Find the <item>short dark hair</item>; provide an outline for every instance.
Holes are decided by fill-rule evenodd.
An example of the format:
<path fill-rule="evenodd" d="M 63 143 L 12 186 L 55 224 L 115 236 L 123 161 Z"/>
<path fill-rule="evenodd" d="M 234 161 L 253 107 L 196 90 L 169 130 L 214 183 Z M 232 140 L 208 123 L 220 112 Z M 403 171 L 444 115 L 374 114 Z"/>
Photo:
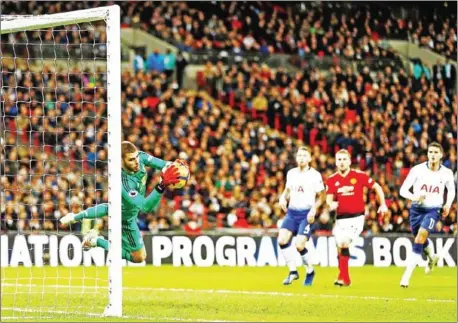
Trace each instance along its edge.
<path fill-rule="evenodd" d="M 443 148 L 441 144 L 437 142 L 433 142 L 429 144 L 428 147 L 428 151 L 430 147 L 434 147 L 439 148 L 439 151 L 440 149 L 441 153 L 445 153 L 444 152 Z"/>
<path fill-rule="evenodd" d="M 122 158 L 124 158 L 126 154 L 134 153 L 137 152 L 137 148 L 135 145 L 128 141 L 123 141 L 121 145 L 122 153 Z"/>

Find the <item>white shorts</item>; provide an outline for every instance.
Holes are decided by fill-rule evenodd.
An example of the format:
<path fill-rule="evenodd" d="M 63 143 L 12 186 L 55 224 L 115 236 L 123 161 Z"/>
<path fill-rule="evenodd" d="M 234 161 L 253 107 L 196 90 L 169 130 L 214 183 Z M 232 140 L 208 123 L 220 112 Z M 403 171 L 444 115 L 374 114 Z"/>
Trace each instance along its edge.
<path fill-rule="evenodd" d="M 365 217 L 362 215 L 357 217 L 342 219 L 337 219 L 334 227 L 332 232 L 335 237 L 337 245 L 345 244 L 349 245 L 360 235 L 363 230 Z"/>

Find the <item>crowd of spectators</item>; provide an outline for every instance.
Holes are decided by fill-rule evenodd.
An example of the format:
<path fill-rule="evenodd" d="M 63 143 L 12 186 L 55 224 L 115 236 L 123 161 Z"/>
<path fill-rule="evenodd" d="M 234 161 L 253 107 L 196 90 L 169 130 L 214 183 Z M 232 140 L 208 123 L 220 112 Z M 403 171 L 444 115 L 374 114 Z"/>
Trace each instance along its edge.
<path fill-rule="evenodd" d="M 241 64 L 233 65 L 226 69 L 220 62 L 214 65 L 209 61 L 200 74 L 202 79 L 198 84 L 214 96 L 236 109 L 262 120 L 271 127 L 296 137 L 313 146 L 319 144 L 325 153 L 333 151 L 335 146 L 352 149 L 354 157 L 366 163 L 366 168 L 391 161 L 395 171 L 410 166 L 416 160 L 408 161 L 410 154 L 403 154 L 407 148 L 414 150 L 425 149 L 427 142 L 433 140 L 440 142 L 447 152 L 452 151 L 457 139 L 457 125 L 449 120 L 456 120 L 456 108 L 457 101 L 454 78 L 444 78 L 443 69 L 438 78 L 426 68 L 411 74 L 401 69 L 399 73 L 395 73 L 388 67 L 383 71 L 372 73 L 366 68 L 360 73 L 349 67 L 344 71 L 338 64 L 329 70 L 327 75 L 321 70 L 298 71 L 294 74 L 289 74 L 282 69 L 272 70 L 268 66 L 245 62 Z M 446 164 L 454 168 L 453 161 L 448 161 L 446 156 Z M 399 159 L 403 160 L 402 165 L 395 161 Z"/>
<path fill-rule="evenodd" d="M 141 229 L 152 232 L 182 228 L 189 232 L 197 232 L 208 227 L 277 228 L 284 216 L 277 202 L 284 188 L 286 171 L 294 166 L 294 156 L 299 143 L 288 136 L 280 135 L 261 123 L 212 99 L 204 93 L 190 93 L 167 81 L 166 73 L 125 71 L 122 76 L 123 139 L 133 142 L 142 150 L 166 160 L 181 158 L 188 160 L 192 174 L 190 182 L 183 190 L 168 191 L 159 208 L 150 214 L 141 214 L 138 223 Z M 104 118 L 93 118 L 106 113 L 103 73 L 89 85 L 89 80 L 74 78 L 75 84 L 87 84 L 88 88 L 82 93 L 77 89 L 67 97 L 53 97 L 51 93 L 45 93 L 45 106 L 39 92 L 14 91 L 12 71 L 3 72 L 3 81 L 11 86 L 6 88 L 4 124 L 6 137 L 2 153 L 4 171 L 1 180 L 5 193 L 2 197 L 2 229 L 69 229 L 57 223 L 57 219 L 70 210 L 74 212 L 107 200 L 106 181 L 106 123 Z M 389 179 L 384 168 L 388 154 L 382 152 L 391 144 L 387 141 L 372 158 L 379 170 L 367 169 L 381 184 L 385 192 L 390 211 L 384 219 L 375 213 L 375 195 L 367 194 L 367 211 L 366 233 L 409 231 L 407 205 L 398 195 L 400 181 L 398 177 Z M 393 162 L 394 172 L 426 159 L 421 153 L 425 138 L 416 139 L 415 132 L 396 132 L 402 151 L 397 151 Z M 313 165 L 325 178 L 335 171 L 332 151 L 325 151 L 321 145 L 312 145 Z M 328 232 L 332 225 L 333 214 L 323 207 L 315 224 L 317 232 Z M 26 88 L 43 81 L 50 89 L 56 86 L 51 78 L 42 80 L 39 73 L 30 73 L 18 82 Z M 439 225 L 443 232 L 455 232 L 456 208 Z M 370 132 L 342 123 L 342 135 L 371 136 Z M 446 163 L 455 166 L 453 150 L 447 149 Z M 385 127 L 378 125 L 378 138 L 389 137 Z M 335 135 L 339 132 L 339 124 L 326 118 Z M 158 179 L 151 173 L 152 178 L 146 191 L 151 191 Z M 56 85 L 65 88 L 68 78 L 63 75 Z M 449 124 L 439 120 L 437 129 L 445 129 Z M 375 115 L 377 122 L 383 121 L 383 107 L 379 116 Z M 420 123 L 411 129 L 421 128 L 425 125 Z M 366 161 L 372 150 L 365 153 Z M 378 145 L 369 141 L 368 145 Z"/>
<path fill-rule="evenodd" d="M 413 8 L 408 4 L 393 4 L 389 5 L 365 2 L 247 2 L 241 1 L 223 2 L 138 2 L 134 1 L 116 2 L 39 2 L 7 2 L 2 4 L 3 12 L 10 14 L 42 14 L 90 8 L 116 3 L 121 6 L 123 26 L 136 26 L 177 45 L 181 50 L 190 51 L 215 49 L 219 50 L 226 49 L 236 54 L 241 52 L 278 53 L 298 54 L 302 56 L 309 54 L 320 55 L 335 55 L 358 59 L 367 57 L 378 56 L 377 52 L 383 52 L 381 56 L 393 54 L 378 47 L 378 41 L 382 39 L 404 39 L 435 51 L 452 59 L 457 59 L 457 49 L 456 2 L 443 2 Z M 394 8 L 403 8 L 408 13 L 403 16 Z M 415 15 L 411 14 L 414 10 L 419 12 Z"/>
<path fill-rule="evenodd" d="M 241 52 L 280 53 L 297 54 L 304 56 L 311 53 L 317 55 L 341 55 L 351 58 L 362 58 L 373 56 L 374 52 L 381 51 L 377 45 L 378 40 L 391 38 L 409 40 L 421 46 L 427 47 L 451 58 L 456 58 L 457 35 L 456 26 L 456 6 L 448 11 L 449 17 L 434 11 L 420 10 L 419 18 L 408 15 L 405 19 L 395 16 L 393 7 L 361 2 L 297 2 L 293 3 L 275 2 L 234 2 L 184 2 L 143 5 L 126 5 L 125 9 L 128 14 L 124 22 L 129 25 L 138 25 L 145 30 L 175 44 L 185 51 L 193 51 L 217 49 L 225 49 L 237 54 Z M 437 4 L 438 10 L 442 9 L 441 4 Z"/>

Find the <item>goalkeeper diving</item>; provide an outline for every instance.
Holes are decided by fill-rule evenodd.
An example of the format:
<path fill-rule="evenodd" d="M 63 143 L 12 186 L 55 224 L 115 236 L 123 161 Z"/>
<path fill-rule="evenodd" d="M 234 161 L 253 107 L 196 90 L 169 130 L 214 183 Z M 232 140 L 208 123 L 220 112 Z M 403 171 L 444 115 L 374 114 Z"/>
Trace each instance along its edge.
<path fill-rule="evenodd" d="M 163 170 L 163 168 L 171 163 L 152 156 L 142 151 L 138 151 L 135 145 L 127 141 L 123 141 L 121 146 L 122 152 L 122 252 L 122 258 L 135 263 L 142 263 L 146 258 L 146 251 L 144 245 L 142 236 L 136 222 L 137 217 L 140 211 L 147 213 L 152 211 L 160 201 L 161 197 L 167 186 L 178 183 L 179 179 L 179 170 L 173 164 Z M 67 224 L 86 219 L 102 218 L 108 214 L 108 203 L 103 203 L 87 209 L 76 214 L 69 213 L 60 219 L 61 224 Z M 109 247 L 109 243 L 106 239 L 99 237 L 97 231 L 91 230 L 84 236 L 82 244 L 85 250 L 95 247 L 101 247 L 108 251 Z M 150 194 L 145 197 L 146 185 L 148 178 L 147 172 L 145 166 L 158 170 L 162 170 L 160 182 Z M 178 159 L 174 162 L 187 166 L 185 161 Z"/>

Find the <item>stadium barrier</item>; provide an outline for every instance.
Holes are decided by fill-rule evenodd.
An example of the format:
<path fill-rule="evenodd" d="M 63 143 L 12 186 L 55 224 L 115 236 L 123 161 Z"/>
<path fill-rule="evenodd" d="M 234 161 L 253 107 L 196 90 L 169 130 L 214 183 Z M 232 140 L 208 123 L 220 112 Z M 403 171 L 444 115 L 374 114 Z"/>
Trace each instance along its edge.
<path fill-rule="evenodd" d="M 266 236 L 204 235 L 191 237 L 180 235 L 173 236 L 145 234 L 143 238 L 147 253 L 146 263 L 138 264 L 127 264 L 138 266 L 150 265 L 157 266 L 168 264 L 175 266 L 196 266 L 203 267 L 215 265 L 224 266 L 285 266 L 284 260 L 278 251 L 276 237 Z M 56 266 L 61 265 L 69 267 L 78 266 L 105 266 L 107 256 L 102 248 L 95 248 L 84 253 L 81 246 L 81 236 L 72 234 L 62 236 L 34 234 L 29 235 L 9 233 L 1 235 L 0 252 L 0 263 L 1 267 L 32 266 Z M 377 267 L 384 267 L 393 265 L 401 267 L 406 266 L 407 260 L 412 251 L 412 238 L 405 236 L 374 236 L 372 237 L 360 237 L 350 249 L 351 255 L 350 266 L 373 265 Z M 334 237 L 319 236 L 308 242 L 308 248 L 314 263 L 321 266 L 337 266 L 337 253 Z M 441 256 L 438 266 L 456 266 L 457 260 L 457 249 L 456 238 L 452 236 L 432 236 L 431 240 L 434 246 L 435 252 Z M 297 263 L 301 264 L 299 254 L 297 254 Z"/>

